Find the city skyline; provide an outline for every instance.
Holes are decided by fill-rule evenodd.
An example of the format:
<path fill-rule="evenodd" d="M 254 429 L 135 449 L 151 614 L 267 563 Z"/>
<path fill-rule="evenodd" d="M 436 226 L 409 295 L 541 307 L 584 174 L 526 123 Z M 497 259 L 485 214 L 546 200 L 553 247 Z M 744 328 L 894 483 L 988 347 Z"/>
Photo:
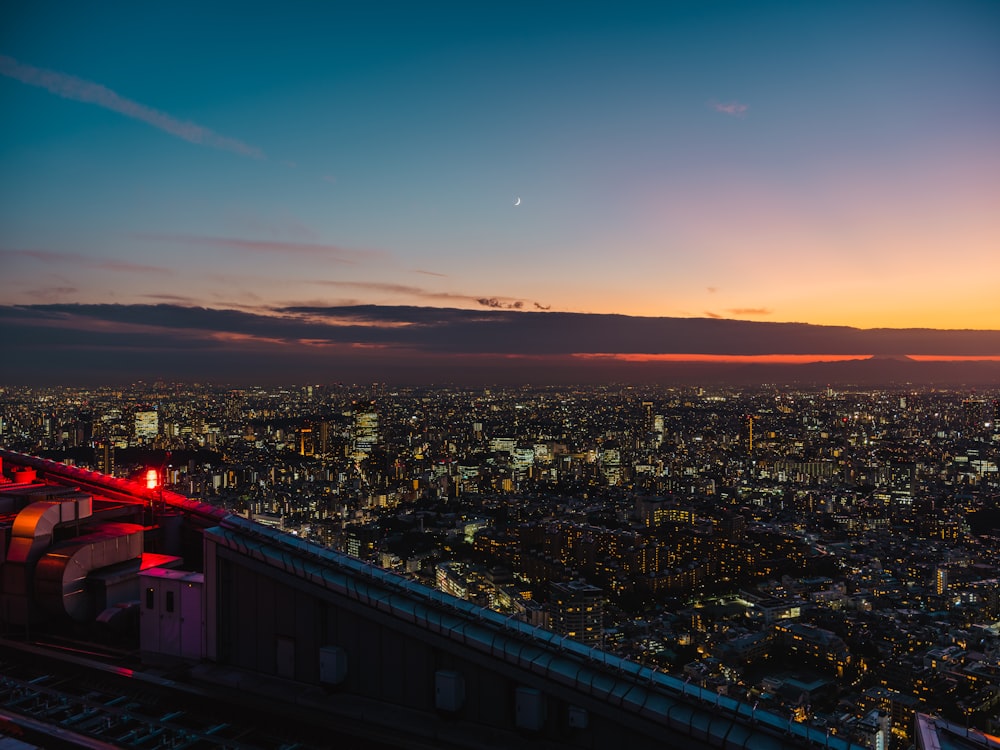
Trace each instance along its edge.
<path fill-rule="evenodd" d="M 8 527 L 36 529 L 25 520 L 58 509 L 57 497 L 77 502 L 88 516 L 75 542 L 65 538 L 41 559 L 53 567 L 96 538 L 136 533 L 164 559 L 164 543 L 205 545 L 183 569 L 143 572 L 133 594 L 115 579 L 121 608 L 143 609 L 131 637 L 143 657 L 129 662 L 138 671 L 164 654 L 244 671 L 239 694 L 282 674 L 282 697 L 298 684 L 334 683 L 349 696 L 406 680 L 424 700 L 440 661 L 400 658 L 398 649 L 372 646 L 370 631 L 385 627 L 386 603 L 429 601 L 441 617 L 415 617 L 412 605 L 385 630 L 396 647 L 415 624 L 433 623 L 435 639 L 419 632 L 416 643 L 458 656 L 489 621 L 503 630 L 479 639 L 493 656 L 525 651 L 496 646 L 512 629 L 528 639 L 529 664 L 589 646 L 601 649 L 584 657 L 622 677 L 642 668 L 653 670 L 642 682 L 705 698 L 713 720 L 743 713 L 753 733 L 765 722 L 816 747 L 907 748 L 921 732 L 921 715 L 952 722 L 962 737 L 978 729 L 986 746 L 997 739 L 1000 592 L 997 511 L 1000 390 L 932 387 L 721 387 L 618 384 L 468 388 L 343 384 L 236 388 L 211 384 L 139 383 L 122 386 L 0 388 L 1 499 L 21 512 L 2 517 Z M 324 617 L 306 598 L 323 579 L 350 593 L 376 578 L 391 585 L 391 596 L 362 596 L 379 619 L 356 626 L 344 622 L 346 607 Z M 295 633 L 296 653 L 328 649 L 361 659 L 361 667 L 332 672 L 283 669 L 277 660 L 264 660 L 278 630 Z M 70 591 L 35 586 L 39 613 L 96 616 L 100 569 Z M 202 622 L 201 636 L 170 638 L 171 597 L 155 590 L 178 576 L 205 589 L 181 604 L 182 622 Z M 218 541 L 253 560 L 254 570 L 272 563 L 291 577 L 245 588 L 232 554 L 212 565 Z M 518 714 L 502 702 L 522 681 L 468 704 L 488 707 L 494 726 L 509 726 Z M 7 582 L 1 612 L 16 633 L 33 600 Z M 140 522 L 153 498 L 184 531 L 167 536 L 154 524 Z M 560 675 L 587 687 L 576 669 L 549 669 L 536 688 L 550 701 Z M 616 701 L 604 689 L 587 712 L 635 706 L 647 720 L 650 701 Z M 22 535 L 10 534 L 3 579 L 17 581 Z M 54 713 L 42 703 L 46 724 L 78 725 L 77 710 Z M 552 744 L 569 747 L 614 745 L 585 735 L 582 744 L 563 732 Z M 388 710 L 393 737 L 414 725 Z M 475 628 L 455 627 L 456 606 L 474 619 Z M 100 732 L 125 733 L 114 721 L 90 722 Z M 282 622 L 270 615 L 272 600 L 293 616 Z M 472 674 L 449 657 L 447 676 Z M 163 707 L 149 717 L 175 732 Z M 81 519 L 70 518 L 62 534 L 73 535 Z M 198 600 L 208 617 L 188 616 Z M 499 745 L 516 747 L 528 739 L 521 735 Z M 664 732 L 657 729 L 651 746 L 663 746 Z M 548 709 L 555 724 L 568 712 Z M 91 533 L 112 512 L 114 523 Z M 381 698 L 398 705 L 398 690 Z M 367 679 L 382 668 L 390 679 Z"/>

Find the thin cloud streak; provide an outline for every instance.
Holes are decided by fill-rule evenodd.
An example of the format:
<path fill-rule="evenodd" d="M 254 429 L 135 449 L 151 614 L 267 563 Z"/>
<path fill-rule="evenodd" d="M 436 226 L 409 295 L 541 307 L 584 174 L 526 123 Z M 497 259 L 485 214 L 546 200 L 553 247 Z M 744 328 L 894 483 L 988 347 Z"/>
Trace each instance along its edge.
<path fill-rule="evenodd" d="M 460 295 L 443 292 L 434 292 L 415 286 L 401 284 L 380 282 L 347 281 L 327 280 L 313 280 L 308 283 L 339 288 L 352 289 L 399 294 L 429 298 L 454 299 L 472 299 L 465 295 Z"/>
<path fill-rule="evenodd" d="M 102 85 L 63 73 L 34 67 L 20 62 L 8 56 L 0 56 L 0 74 L 28 85 L 44 89 L 60 97 L 92 104 L 145 123 L 169 134 L 189 142 L 235 153 L 240 155 L 258 159 L 266 158 L 261 149 L 238 140 L 220 135 L 205 127 L 189 121 L 184 121 L 124 97 Z"/>
<path fill-rule="evenodd" d="M 308 283 L 311 283 L 338 288 L 354 289 L 404 295 L 426 299 L 432 299 L 459 302 L 473 303 L 492 309 L 498 309 L 519 310 L 525 307 L 526 301 L 514 298 L 490 296 L 488 297 L 448 292 L 439 292 L 416 286 L 392 283 L 372 282 L 324 280 L 315 280 Z M 551 307 L 544 306 L 537 302 L 531 302 L 537 310 L 547 310 Z"/>
<path fill-rule="evenodd" d="M 765 308 L 731 308 L 726 311 L 734 315 L 770 315 L 772 311 Z"/>
<path fill-rule="evenodd" d="M 38 299 L 51 300 L 61 297 L 73 295 L 79 291 L 78 287 L 66 286 L 56 286 L 52 287 L 48 287 L 32 289 L 28 292 L 31 296 Z"/>
<path fill-rule="evenodd" d="M 199 301 L 192 297 L 182 295 L 166 294 L 145 294 L 140 296 L 149 299 L 153 299 L 171 303 L 193 306 Z"/>
<path fill-rule="evenodd" d="M 19 258 L 27 258 L 48 263 L 71 263 L 100 270 L 135 273 L 173 274 L 168 268 L 137 263 L 115 259 L 92 257 L 76 253 L 70 253 L 42 250 L 22 250 L 0 249 L 0 257 Z"/>
<path fill-rule="evenodd" d="M 216 247 L 262 253 L 287 253 L 307 255 L 326 255 L 329 260 L 349 264 L 353 264 L 363 260 L 384 258 L 387 254 L 376 250 L 353 250 L 334 245 L 319 243 L 307 243 L 272 240 L 255 240 L 232 237 L 208 236 L 161 233 L 137 233 L 132 236 L 138 239 L 189 246 L 206 247 Z"/>
<path fill-rule="evenodd" d="M 743 117 L 749 109 L 749 106 L 735 101 L 726 103 L 712 101 L 708 104 L 714 111 L 734 117 Z"/>

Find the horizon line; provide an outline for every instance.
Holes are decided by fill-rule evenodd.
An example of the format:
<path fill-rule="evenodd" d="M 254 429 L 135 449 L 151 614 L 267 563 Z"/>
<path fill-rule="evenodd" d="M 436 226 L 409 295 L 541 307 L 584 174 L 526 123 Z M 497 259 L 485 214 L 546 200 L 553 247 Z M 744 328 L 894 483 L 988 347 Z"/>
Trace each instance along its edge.
<path fill-rule="evenodd" d="M 644 353 L 590 353 L 582 352 L 569 355 L 575 358 L 591 360 L 609 360 L 638 363 L 669 362 L 689 362 L 749 364 L 755 363 L 778 364 L 802 364 L 853 361 L 876 359 L 881 360 L 911 360 L 917 362 L 958 362 L 991 361 L 1000 362 L 1000 355 L 934 355 L 922 354 L 890 355 L 864 354 L 764 354 L 745 355 L 729 354 L 662 353 L 658 354 Z"/>

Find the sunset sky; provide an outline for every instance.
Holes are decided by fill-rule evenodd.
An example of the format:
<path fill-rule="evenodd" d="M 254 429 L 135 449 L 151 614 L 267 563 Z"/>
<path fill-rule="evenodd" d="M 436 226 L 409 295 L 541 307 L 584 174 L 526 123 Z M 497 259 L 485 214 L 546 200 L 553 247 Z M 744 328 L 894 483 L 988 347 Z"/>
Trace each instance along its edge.
<path fill-rule="evenodd" d="M 287 316 L 289 308 L 377 305 L 713 318 L 875 328 L 1000 329 L 1000 3 L 994 2 L 576 2 L 512 2 L 499 3 L 45 3 L 4 3 L 0 22 L 0 304 L 17 306 L 73 303 L 172 304 Z"/>

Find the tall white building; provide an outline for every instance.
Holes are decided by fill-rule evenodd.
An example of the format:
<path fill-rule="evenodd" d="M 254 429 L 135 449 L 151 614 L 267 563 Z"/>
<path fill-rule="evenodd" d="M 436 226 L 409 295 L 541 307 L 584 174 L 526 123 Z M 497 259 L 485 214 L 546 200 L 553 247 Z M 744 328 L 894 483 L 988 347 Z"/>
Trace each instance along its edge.
<path fill-rule="evenodd" d="M 362 457 L 371 453 L 378 442 L 379 436 L 378 431 L 379 421 L 377 412 L 364 412 L 356 411 L 353 415 L 352 438 L 355 457 Z"/>
<path fill-rule="evenodd" d="M 135 413 L 135 436 L 138 441 L 152 440 L 157 437 L 159 428 L 157 411 L 140 411 Z"/>

